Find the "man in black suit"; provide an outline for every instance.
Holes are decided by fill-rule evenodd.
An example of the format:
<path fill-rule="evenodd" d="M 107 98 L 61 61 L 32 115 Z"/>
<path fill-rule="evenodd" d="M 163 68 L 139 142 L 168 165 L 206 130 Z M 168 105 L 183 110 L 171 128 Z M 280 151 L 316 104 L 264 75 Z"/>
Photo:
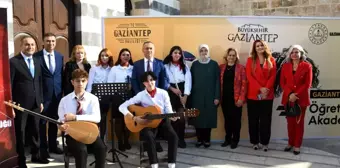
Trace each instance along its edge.
<path fill-rule="evenodd" d="M 43 103 L 44 109 L 42 113 L 44 115 L 50 117 L 54 119 L 58 119 L 58 106 L 60 101 L 62 97 L 62 85 L 63 63 L 63 56 L 58 52 L 54 50 L 56 45 L 56 36 L 52 33 L 46 33 L 43 38 L 44 42 L 44 49 L 34 54 L 34 57 L 40 58 L 41 69 L 42 75 L 43 99 Z M 50 153 L 63 154 L 62 149 L 58 148 L 57 143 L 57 133 L 58 129 L 56 124 L 50 123 L 48 125 L 48 143 L 47 145 L 46 129 L 47 121 L 42 119 L 41 118 L 39 127 L 40 135 L 40 153 L 42 157 L 50 158 L 50 156 L 47 150 L 48 148 Z"/>
<path fill-rule="evenodd" d="M 42 81 L 40 63 L 39 59 L 32 56 L 35 51 L 36 46 L 35 41 L 32 37 L 26 36 L 21 39 L 21 52 L 15 56 L 10 59 L 10 73 L 11 81 L 12 97 L 13 101 L 21 105 L 21 107 L 31 110 L 39 114 L 43 109 L 42 98 L 43 98 L 42 85 Z M 26 126 L 29 127 L 29 131 L 32 142 L 31 143 L 31 152 L 32 156 L 31 161 L 35 163 L 42 163 L 46 164 L 50 162 L 45 158 L 40 157 L 39 152 L 39 121 L 40 119 L 31 115 L 27 113 L 16 110 L 15 124 L 16 142 L 16 148 L 18 155 L 18 166 L 21 168 L 26 168 L 26 162 L 24 145 L 25 137 L 25 130 Z"/>

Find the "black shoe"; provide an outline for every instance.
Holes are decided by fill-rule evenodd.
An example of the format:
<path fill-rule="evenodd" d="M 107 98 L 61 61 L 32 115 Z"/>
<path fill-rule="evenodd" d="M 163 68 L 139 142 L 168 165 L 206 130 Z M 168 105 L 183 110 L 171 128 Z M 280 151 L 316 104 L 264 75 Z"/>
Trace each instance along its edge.
<path fill-rule="evenodd" d="M 156 151 L 159 152 L 163 152 L 163 149 L 160 143 L 156 143 Z"/>
<path fill-rule="evenodd" d="M 290 147 L 288 146 L 284 148 L 285 153 L 286 152 L 291 151 L 292 147 L 291 145 Z"/>
<path fill-rule="evenodd" d="M 131 149 L 131 145 L 127 142 L 123 144 L 125 145 L 124 146 L 126 150 L 130 150 Z"/>
<path fill-rule="evenodd" d="M 293 151 L 294 155 L 299 155 L 300 153 L 300 151 Z"/>
<path fill-rule="evenodd" d="M 231 149 L 233 149 L 237 148 L 238 144 L 239 143 L 231 143 Z"/>
<path fill-rule="evenodd" d="M 49 163 L 49 160 L 47 158 L 33 157 L 32 156 L 31 161 L 32 163 L 36 163 L 47 164 Z"/>
<path fill-rule="evenodd" d="M 207 148 L 211 146 L 211 143 L 209 142 L 204 142 L 204 147 Z"/>
<path fill-rule="evenodd" d="M 231 144 L 230 143 L 229 141 L 224 141 L 221 145 L 221 147 L 225 147 Z"/>
<path fill-rule="evenodd" d="M 186 142 L 183 140 L 179 140 L 178 145 L 179 148 L 186 148 Z"/>
<path fill-rule="evenodd" d="M 63 150 L 61 148 L 55 147 L 57 148 L 51 149 L 49 151 L 50 153 L 59 154 L 63 154 Z"/>
<path fill-rule="evenodd" d="M 195 145 L 197 148 L 203 145 L 203 143 L 201 142 L 197 142 Z"/>
<path fill-rule="evenodd" d="M 125 150 L 125 145 L 121 144 L 123 143 L 118 143 L 118 148 L 119 150 L 124 152 Z"/>
<path fill-rule="evenodd" d="M 258 150 L 259 148 L 258 144 L 254 144 L 256 145 L 253 145 L 253 148 L 254 150 Z"/>

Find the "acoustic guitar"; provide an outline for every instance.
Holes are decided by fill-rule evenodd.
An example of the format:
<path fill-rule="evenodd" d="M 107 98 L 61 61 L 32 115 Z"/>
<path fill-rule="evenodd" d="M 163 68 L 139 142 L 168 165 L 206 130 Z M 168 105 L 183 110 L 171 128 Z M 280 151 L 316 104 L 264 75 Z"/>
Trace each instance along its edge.
<path fill-rule="evenodd" d="M 144 116 L 141 118 L 151 121 L 147 123 L 142 125 L 136 122 L 130 117 L 125 116 L 124 118 L 126 125 L 127 128 L 132 132 L 140 132 L 142 129 L 147 128 L 155 128 L 159 125 L 163 118 L 180 117 L 195 117 L 199 115 L 199 110 L 197 109 L 185 109 L 185 111 L 181 113 L 175 113 L 163 114 L 161 113 L 161 109 L 157 106 L 151 106 L 145 107 L 134 105 L 130 105 L 128 108 L 131 113 L 135 116 Z"/>
<path fill-rule="evenodd" d="M 86 144 L 92 144 L 97 138 L 99 134 L 99 130 L 97 124 L 91 122 L 81 121 L 71 121 L 63 123 L 46 116 L 40 114 L 24 108 L 20 107 L 20 104 L 17 105 L 15 102 L 8 101 L 4 101 L 4 105 L 5 104 L 18 110 L 30 114 L 48 121 L 55 124 L 59 125 L 68 124 L 69 126 L 66 131 L 68 135 L 69 135 L 74 139 L 79 142 Z"/>

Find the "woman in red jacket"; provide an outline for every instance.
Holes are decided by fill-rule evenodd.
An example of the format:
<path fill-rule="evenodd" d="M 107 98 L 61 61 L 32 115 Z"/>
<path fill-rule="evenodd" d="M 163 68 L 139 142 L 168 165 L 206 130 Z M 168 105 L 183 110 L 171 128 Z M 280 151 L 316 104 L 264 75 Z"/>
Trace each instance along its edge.
<path fill-rule="evenodd" d="M 229 48 L 226 53 L 225 58 L 226 63 L 220 65 L 220 71 L 221 93 L 221 104 L 224 117 L 226 137 L 225 135 L 225 142 L 220 146 L 225 147 L 230 145 L 233 150 L 238 146 L 238 144 L 240 137 L 241 121 L 242 111 L 242 107 L 246 100 L 245 100 L 247 85 L 245 70 L 245 67 L 239 63 L 239 56 L 237 52 L 234 48 Z"/>
<path fill-rule="evenodd" d="M 301 108 L 301 115 L 294 117 L 286 117 L 287 121 L 288 131 L 288 138 L 289 136 L 288 146 L 283 151 L 290 151 L 294 146 L 294 154 L 297 155 L 300 153 L 300 147 L 302 143 L 303 136 L 304 130 L 304 120 L 306 108 L 310 105 L 309 89 L 312 84 L 312 65 L 305 61 L 306 59 L 305 53 L 303 48 L 299 45 L 293 45 L 288 51 L 286 62 L 282 67 L 280 77 L 280 85 L 283 91 L 282 100 L 282 104 L 285 105 L 288 103 L 297 103 Z"/>
<path fill-rule="evenodd" d="M 260 40 L 255 40 L 252 47 L 251 55 L 248 59 L 246 65 L 246 74 L 248 82 L 247 104 L 248 112 L 248 120 L 250 141 L 253 145 L 253 149 L 256 150 L 262 147 L 264 151 L 268 151 L 268 146 L 270 138 L 271 132 L 271 126 L 272 110 L 274 95 L 274 84 L 276 76 L 276 66 L 275 61 L 270 52 L 269 48 L 264 41 Z"/>

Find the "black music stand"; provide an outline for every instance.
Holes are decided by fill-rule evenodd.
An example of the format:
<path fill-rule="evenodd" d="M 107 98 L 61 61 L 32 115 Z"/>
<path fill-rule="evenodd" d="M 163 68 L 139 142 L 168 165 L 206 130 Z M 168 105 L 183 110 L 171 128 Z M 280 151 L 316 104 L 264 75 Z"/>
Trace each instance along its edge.
<path fill-rule="evenodd" d="M 111 99 L 113 95 L 117 95 L 121 96 L 124 101 L 129 99 L 130 94 L 129 93 L 129 83 L 97 83 L 92 85 L 92 93 L 97 96 L 100 102 L 109 103 L 111 103 Z M 113 118 L 111 115 L 111 131 L 112 147 L 108 152 L 108 153 L 112 152 L 112 160 L 113 164 L 117 160 L 121 168 L 122 167 L 123 167 L 121 162 L 117 154 L 118 153 L 126 157 L 127 158 L 128 156 L 120 151 L 115 149 L 114 136 L 114 125 Z"/>

